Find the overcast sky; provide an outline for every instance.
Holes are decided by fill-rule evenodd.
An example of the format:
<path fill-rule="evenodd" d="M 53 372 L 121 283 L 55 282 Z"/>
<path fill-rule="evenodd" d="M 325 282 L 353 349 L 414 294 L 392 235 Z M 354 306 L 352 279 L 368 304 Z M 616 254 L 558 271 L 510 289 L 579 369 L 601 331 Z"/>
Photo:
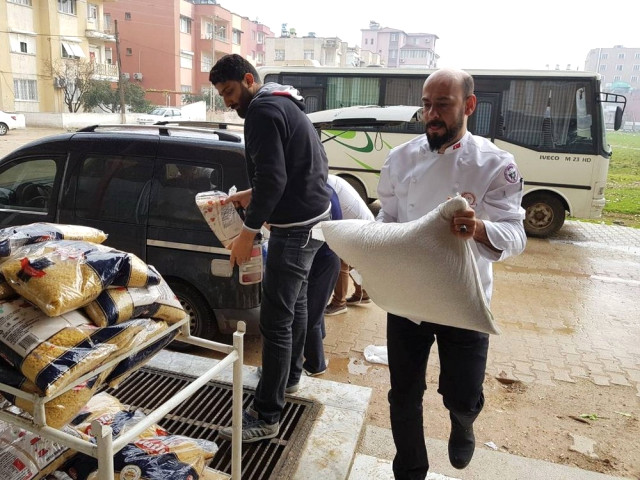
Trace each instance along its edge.
<path fill-rule="evenodd" d="M 436 53 L 440 55 L 438 67 L 481 68 L 509 68 L 542 69 L 559 67 L 583 70 L 586 57 L 590 49 L 620 45 L 631 48 L 640 48 L 639 6 L 636 0 L 620 0 L 610 3 L 602 2 L 558 0 L 487 0 L 483 1 L 461 0 L 453 1 L 441 0 L 426 2 L 403 0 L 380 2 L 369 0 L 218 0 L 223 7 L 235 13 L 264 23 L 279 37 L 282 23 L 296 30 L 298 36 L 306 36 L 310 31 L 321 37 L 338 37 L 352 46 L 356 44 L 362 46 L 360 30 L 368 28 L 370 21 L 376 21 L 383 27 L 399 29 L 409 33 L 431 33 L 437 35 Z"/>

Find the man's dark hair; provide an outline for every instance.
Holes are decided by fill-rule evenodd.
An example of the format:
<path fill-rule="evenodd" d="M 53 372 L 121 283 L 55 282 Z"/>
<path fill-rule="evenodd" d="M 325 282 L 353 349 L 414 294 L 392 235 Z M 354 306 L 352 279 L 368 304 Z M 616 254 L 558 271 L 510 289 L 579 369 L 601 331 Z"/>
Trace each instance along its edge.
<path fill-rule="evenodd" d="M 210 82 L 214 85 L 220 83 L 230 81 L 243 81 L 246 73 L 250 73 L 253 75 L 255 82 L 259 84 L 261 83 L 259 75 L 253 65 L 241 56 L 237 54 L 230 54 L 224 56 L 218 60 L 211 70 L 209 77 Z"/>

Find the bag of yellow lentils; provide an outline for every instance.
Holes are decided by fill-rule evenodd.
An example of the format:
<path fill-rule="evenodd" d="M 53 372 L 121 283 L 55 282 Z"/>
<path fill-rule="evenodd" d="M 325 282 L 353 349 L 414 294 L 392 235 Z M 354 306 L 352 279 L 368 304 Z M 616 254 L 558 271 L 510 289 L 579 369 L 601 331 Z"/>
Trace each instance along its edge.
<path fill-rule="evenodd" d="M 0 354 L 10 364 L 36 385 L 45 396 L 49 396 L 72 382 L 103 364 L 118 354 L 123 353 L 135 335 L 143 329 L 146 324 L 153 321 L 148 319 L 132 320 L 123 324 L 98 328 L 78 309 L 56 317 L 48 317 L 30 303 L 19 297 L 14 300 L 0 302 Z"/>
<path fill-rule="evenodd" d="M 103 290 L 111 286 L 134 287 L 145 287 L 159 284 L 160 276 L 135 255 L 97 244 L 82 241 L 54 240 L 21 247 L 0 266 L 0 270 L 9 284 L 16 292 L 36 305 L 47 315 L 56 316 L 83 307 L 98 297 Z"/>

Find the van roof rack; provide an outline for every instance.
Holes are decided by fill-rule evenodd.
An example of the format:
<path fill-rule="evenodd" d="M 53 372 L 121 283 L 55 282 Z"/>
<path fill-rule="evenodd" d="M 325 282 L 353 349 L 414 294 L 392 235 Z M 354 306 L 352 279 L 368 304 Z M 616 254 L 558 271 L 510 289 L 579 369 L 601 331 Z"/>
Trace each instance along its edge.
<path fill-rule="evenodd" d="M 185 126 L 177 125 L 176 122 L 159 122 L 155 124 L 146 125 L 128 124 L 95 124 L 77 130 L 77 132 L 84 133 L 99 131 L 110 132 L 121 131 L 148 132 L 151 130 L 157 130 L 159 136 L 188 136 L 184 133 L 192 133 L 208 135 L 215 134 L 219 140 L 239 143 L 243 142 L 242 132 L 232 133 L 224 128 L 217 128 L 213 127 L 214 123 L 210 123 L 205 126 L 205 122 L 200 122 L 202 125 Z"/>

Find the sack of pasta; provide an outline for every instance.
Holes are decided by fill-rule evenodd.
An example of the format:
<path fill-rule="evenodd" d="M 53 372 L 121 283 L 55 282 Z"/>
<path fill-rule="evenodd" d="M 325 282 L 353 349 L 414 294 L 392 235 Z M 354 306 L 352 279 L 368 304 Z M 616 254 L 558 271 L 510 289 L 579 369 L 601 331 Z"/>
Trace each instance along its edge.
<path fill-rule="evenodd" d="M 0 229 L 0 257 L 6 257 L 11 255 L 18 248 L 22 246 L 52 240 L 81 240 L 96 243 L 102 243 L 106 240 L 107 236 L 103 231 L 92 227 L 39 222 L 30 224 L 10 227 Z"/>
<path fill-rule="evenodd" d="M 160 279 L 160 284 L 141 288 L 123 287 L 106 289 L 93 301 L 83 308 L 87 314 L 97 326 L 103 326 L 115 324 L 134 318 L 144 317 L 164 321 L 170 324 L 176 323 L 185 317 L 186 313 L 178 299 L 169 286 L 155 269 L 154 267 L 148 266 Z"/>
<path fill-rule="evenodd" d="M 115 478 L 120 479 L 135 478 L 141 480 L 197 480 L 201 478 L 205 467 L 205 453 L 196 441 L 188 437 L 177 435 L 140 438 L 126 445 L 114 455 L 113 459 Z M 84 454 L 78 454 L 65 464 L 64 470 L 75 480 L 97 479 L 98 463 L 96 459 Z"/>
<path fill-rule="evenodd" d="M 198 193 L 195 198 L 196 203 L 207 223 L 220 242 L 226 247 L 239 235 L 243 227 L 243 221 L 232 203 L 221 205 L 221 199 L 226 198 L 228 195 L 220 191 L 210 191 Z"/>
<path fill-rule="evenodd" d="M 43 478 L 60 467 L 68 459 L 76 453 L 64 446 L 52 441 L 42 438 L 36 434 L 0 420 L 0 479 L 5 480 L 37 480 Z M 72 429 L 65 427 L 64 432 L 72 435 L 78 436 Z"/>
<path fill-rule="evenodd" d="M 177 335 L 179 330 L 174 330 L 168 334 L 162 335 L 168 327 L 166 322 L 162 321 L 153 321 L 146 325 L 144 329 L 137 334 L 132 340 L 133 345 L 139 345 L 161 335 L 162 337 L 131 355 L 117 364 L 106 378 L 105 381 L 110 387 L 115 388 L 126 378 L 145 364 L 156 354 L 171 342 Z"/>
<path fill-rule="evenodd" d="M 65 425 L 78 414 L 81 409 L 103 383 L 110 370 L 108 370 L 79 384 L 62 394 L 50 400 L 44 404 L 46 424 L 53 428 L 60 428 Z M 0 358 L 0 377 L 3 383 L 27 393 L 42 396 L 41 390 L 17 370 Z M 19 396 L 3 392 L 4 398 L 12 404 L 31 415 L 34 413 L 34 405 L 32 401 Z"/>
<path fill-rule="evenodd" d="M 129 443 L 114 455 L 114 469 L 117 479 L 134 478 L 142 480 L 196 480 L 202 477 L 206 461 L 214 456 L 217 449 L 215 442 L 197 440 L 177 435 L 171 435 L 159 425 L 152 425 L 141 433 L 134 441 Z M 91 423 L 94 419 L 112 428 L 114 438 L 120 436 L 144 417 L 144 413 L 138 410 L 132 412 L 124 410 L 116 412 L 119 402 L 113 397 L 103 392 L 95 396 L 87 405 L 78 417 L 78 422 L 74 419 L 72 423 L 77 432 L 90 441 L 95 441 L 91 435 Z M 64 469 L 74 480 L 96 479 L 98 465 L 96 459 L 80 453 L 66 464 Z"/>
<path fill-rule="evenodd" d="M 30 303 L 19 297 L 17 299 L 0 301 L 0 355 L 38 387 L 44 396 L 49 396 L 100 366 L 111 358 L 123 352 L 134 336 L 153 320 L 145 319 L 132 320 L 122 324 L 98 328 L 78 309 L 55 317 L 48 317 Z"/>
<path fill-rule="evenodd" d="M 71 421 L 69 424 L 81 438 L 87 441 L 95 441 L 92 431 L 91 425 L 94 420 L 98 420 L 103 425 L 111 427 L 112 433 L 114 439 L 126 432 L 138 423 L 144 417 L 144 413 L 138 410 L 132 411 L 127 410 L 123 404 L 115 397 L 106 392 L 100 392 L 92 397 Z M 153 424 L 142 432 L 139 437 L 144 438 L 158 436 L 165 436 L 170 434 L 166 430 L 157 424 Z"/>
<path fill-rule="evenodd" d="M 16 296 L 17 294 L 14 289 L 10 286 L 2 274 L 0 272 L 0 300 L 10 298 Z"/>
<path fill-rule="evenodd" d="M 145 287 L 159 284 L 160 278 L 156 271 L 152 270 L 137 256 L 98 244 L 82 241 L 54 240 L 21 247 L 0 266 L 0 270 L 11 287 L 19 294 L 39 307 L 46 315 L 55 316 L 83 307 L 98 297 L 103 290 L 111 286 L 134 287 Z"/>

